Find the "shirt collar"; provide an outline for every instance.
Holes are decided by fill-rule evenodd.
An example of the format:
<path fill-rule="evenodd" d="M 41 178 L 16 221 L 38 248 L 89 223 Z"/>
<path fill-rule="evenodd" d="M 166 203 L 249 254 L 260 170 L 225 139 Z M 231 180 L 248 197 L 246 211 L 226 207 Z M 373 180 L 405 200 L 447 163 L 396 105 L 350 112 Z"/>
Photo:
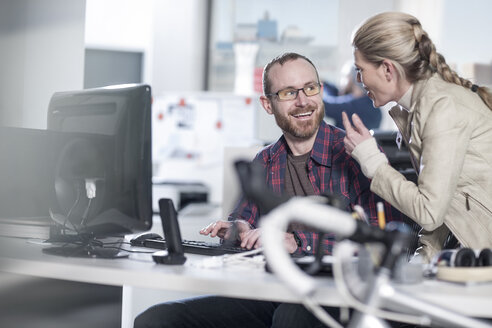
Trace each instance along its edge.
<path fill-rule="evenodd" d="M 328 124 L 323 121 L 320 124 L 310 157 L 315 161 L 320 164 L 326 166 L 331 166 L 332 151 L 333 139 L 333 134 Z M 278 156 L 283 153 L 287 154 L 288 145 L 283 134 L 279 139 L 273 146 L 270 151 L 270 158 L 274 159 L 277 155 Z"/>
<path fill-rule="evenodd" d="M 325 166 L 331 166 L 332 152 L 332 146 L 334 142 L 333 139 L 333 134 L 331 129 L 329 125 L 323 121 L 322 121 L 316 137 L 315 142 L 313 146 L 313 150 L 311 152 L 311 158 L 318 163 Z"/>

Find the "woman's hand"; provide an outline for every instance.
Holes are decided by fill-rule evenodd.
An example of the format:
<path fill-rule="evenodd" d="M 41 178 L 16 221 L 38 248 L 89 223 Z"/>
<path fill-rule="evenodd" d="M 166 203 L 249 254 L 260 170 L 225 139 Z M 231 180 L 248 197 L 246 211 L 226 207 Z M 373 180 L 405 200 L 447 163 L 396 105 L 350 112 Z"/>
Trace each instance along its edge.
<path fill-rule="evenodd" d="M 388 163 L 388 159 L 379 149 L 376 141 L 362 122 L 356 113 L 352 115 L 354 126 L 352 126 L 346 113 L 342 112 L 343 123 L 346 130 L 346 136 L 344 139 L 345 149 L 346 147 L 346 153 L 353 157 L 359 164 L 363 173 L 367 178 L 372 179 L 380 166 Z"/>
<path fill-rule="evenodd" d="M 346 131 L 346 135 L 344 139 L 344 143 L 347 154 L 351 155 L 356 146 L 366 140 L 371 138 L 372 136 L 357 114 L 352 114 L 353 127 L 346 113 L 342 111 L 342 118 L 344 127 Z"/>

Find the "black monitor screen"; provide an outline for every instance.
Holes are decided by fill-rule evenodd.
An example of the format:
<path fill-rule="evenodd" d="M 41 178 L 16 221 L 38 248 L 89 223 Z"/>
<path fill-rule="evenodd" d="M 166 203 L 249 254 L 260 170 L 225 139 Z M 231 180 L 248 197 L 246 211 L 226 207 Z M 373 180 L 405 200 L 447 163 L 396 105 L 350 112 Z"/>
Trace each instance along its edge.
<path fill-rule="evenodd" d="M 48 113 L 48 129 L 50 133 L 49 151 L 51 160 L 54 190 L 50 208 L 50 215 L 58 223 L 69 229 L 95 235 L 112 235 L 137 232 L 150 229 L 152 222 L 151 110 L 151 88 L 147 85 L 133 84 L 55 93 L 50 101 Z"/>

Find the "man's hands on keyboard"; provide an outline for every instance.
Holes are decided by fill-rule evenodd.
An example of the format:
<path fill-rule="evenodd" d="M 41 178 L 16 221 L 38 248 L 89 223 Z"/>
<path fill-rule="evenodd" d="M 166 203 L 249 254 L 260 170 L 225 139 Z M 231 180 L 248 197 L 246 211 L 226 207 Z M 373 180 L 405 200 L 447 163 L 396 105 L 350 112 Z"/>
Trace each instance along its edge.
<path fill-rule="evenodd" d="M 248 250 L 262 248 L 261 239 L 261 230 L 250 225 L 247 221 L 241 220 L 229 221 L 219 220 L 214 222 L 213 222 L 199 232 L 203 235 L 208 235 L 211 237 L 217 237 L 224 239 L 226 245 L 230 241 L 235 244 L 238 239 L 240 242 L 240 246 Z M 289 253 L 293 253 L 297 250 L 298 245 L 293 233 L 285 233 L 285 246 Z"/>
<path fill-rule="evenodd" d="M 249 250 L 259 248 L 261 247 L 260 230 L 253 227 L 247 222 L 243 220 L 228 221 L 221 220 L 213 222 L 198 232 L 203 235 L 208 235 L 213 238 L 217 236 L 223 239 L 225 244 L 232 243 L 240 242 L 240 246 Z"/>

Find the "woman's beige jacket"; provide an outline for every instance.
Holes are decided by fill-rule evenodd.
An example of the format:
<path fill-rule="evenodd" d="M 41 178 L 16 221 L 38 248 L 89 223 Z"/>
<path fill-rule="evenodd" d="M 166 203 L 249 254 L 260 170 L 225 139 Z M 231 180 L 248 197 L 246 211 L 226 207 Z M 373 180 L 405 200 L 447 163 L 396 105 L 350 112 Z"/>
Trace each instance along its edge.
<path fill-rule="evenodd" d="M 389 165 L 381 165 L 377 170 L 371 184 L 371 190 L 383 198 L 422 226 L 421 247 L 418 252 L 428 261 L 440 250 L 450 230 L 463 246 L 479 249 L 492 246 L 492 111 L 483 102 L 477 94 L 463 87 L 445 82 L 435 73 L 430 79 L 417 82 L 413 86 L 407 112 L 398 106 L 391 108 L 390 113 L 407 144 L 419 175 L 417 185 L 407 180 Z"/>

